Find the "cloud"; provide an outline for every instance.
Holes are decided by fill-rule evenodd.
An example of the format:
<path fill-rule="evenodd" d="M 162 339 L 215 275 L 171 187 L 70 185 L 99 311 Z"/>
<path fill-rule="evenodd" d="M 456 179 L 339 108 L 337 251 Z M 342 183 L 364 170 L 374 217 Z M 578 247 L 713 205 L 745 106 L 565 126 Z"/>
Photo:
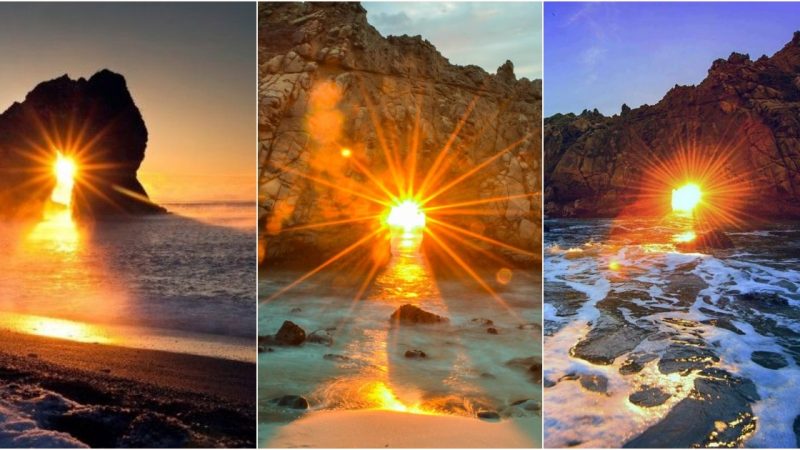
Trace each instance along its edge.
<path fill-rule="evenodd" d="M 410 27 L 412 23 L 411 19 L 405 12 L 387 13 L 382 12 L 374 15 L 370 20 L 374 26 L 380 29 L 393 30 L 401 30 Z"/>
<path fill-rule="evenodd" d="M 493 74 L 506 60 L 511 60 L 515 65 L 517 77 L 542 78 L 541 63 L 542 54 L 541 34 L 542 4 L 529 2 L 522 3 L 438 2 L 427 3 L 417 2 L 366 2 L 362 5 L 367 9 L 369 22 L 384 35 L 420 35 L 435 45 L 440 52 L 454 64 L 463 65 L 476 65 Z"/>
<path fill-rule="evenodd" d="M 597 65 L 601 60 L 603 56 L 607 53 L 607 49 L 596 45 L 588 48 L 581 52 L 580 57 L 580 62 L 585 65 L 591 68 Z"/>

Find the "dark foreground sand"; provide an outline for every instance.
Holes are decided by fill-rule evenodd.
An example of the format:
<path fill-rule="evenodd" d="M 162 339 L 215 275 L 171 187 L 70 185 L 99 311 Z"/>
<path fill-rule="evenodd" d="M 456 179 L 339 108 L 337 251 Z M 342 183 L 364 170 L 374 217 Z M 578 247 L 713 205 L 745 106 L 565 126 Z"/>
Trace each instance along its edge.
<path fill-rule="evenodd" d="M 254 447 L 256 440 L 256 364 L 200 356 L 75 342 L 4 331 L 0 331 L 0 390 L 4 402 L 17 403 L 31 409 L 32 400 L 44 399 L 35 404 L 34 420 L 39 428 L 64 433 L 92 447 Z"/>

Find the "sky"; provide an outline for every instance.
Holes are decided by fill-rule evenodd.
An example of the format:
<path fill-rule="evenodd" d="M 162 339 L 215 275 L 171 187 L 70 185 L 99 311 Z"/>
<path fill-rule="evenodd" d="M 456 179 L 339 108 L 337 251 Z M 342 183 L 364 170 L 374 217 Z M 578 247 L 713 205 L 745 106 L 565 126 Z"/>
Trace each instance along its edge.
<path fill-rule="evenodd" d="M 596 108 L 606 115 L 619 113 L 623 102 L 633 108 L 645 104 L 656 104 L 675 84 L 688 85 L 701 83 L 715 58 L 728 58 L 731 52 L 749 53 L 754 60 L 763 54 L 772 55 L 792 39 L 793 32 L 800 29 L 800 3 L 549 3 L 545 4 L 545 63 L 544 104 L 545 116 Z"/>
<path fill-rule="evenodd" d="M 383 35 L 420 35 L 432 43 L 451 63 L 461 65 L 476 65 L 493 74 L 507 60 L 514 62 L 516 78 L 538 79 L 542 77 L 541 56 L 541 37 L 542 3 L 535 2 L 362 2 L 363 7 L 368 11 L 368 21 Z"/>
<path fill-rule="evenodd" d="M 15 101 L 21 101 L 38 83 L 67 74 L 72 78 L 87 77 L 106 67 L 125 76 L 132 95 L 142 114 L 149 132 L 149 143 L 139 176 L 155 201 L 239 200 L 254 199 L 256 172 L 256 4 L 247 3 L 0 3 L 0 111 L 4 111 Z"/>

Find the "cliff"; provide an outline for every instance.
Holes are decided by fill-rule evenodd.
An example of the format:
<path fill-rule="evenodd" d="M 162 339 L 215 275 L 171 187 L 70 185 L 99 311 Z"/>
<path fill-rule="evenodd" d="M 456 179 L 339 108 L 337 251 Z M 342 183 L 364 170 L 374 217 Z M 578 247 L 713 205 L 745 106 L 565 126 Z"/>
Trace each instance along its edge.
<path fill-rule="evenodd" d="M 450 222 L 528 251 L 540 247 L 540 196 L 522 196 L 540 191 L 541 81 L 516 78 L 510 61 L 491 74 L 476 66 L 454 66 L 421 36 L 383 36 L 368 23 L 366 11 L 357 3 L 263 3 L 259 5 L 259 199 L 261 242 L 268 260 L 328 255 L 361 238 L 375 223 L 356 222 L 341 226 L 286 231 L 311 224 L 382 213 L 371 201 L 336 188 L 383 195 L 356 165 L 362 165 L 393 192 L 391 171 L 383 147 L 390 148 L 400 167 L 408 158 L 417 140 L 416 187 L 434 166 L 441 149 L 449 147 L 439 186 L 459 177 L 517 141 L 521 143 L 436 199 L 437 204 L 495 198 L 500 200 L 479 207 L 490 212 L 472 216 L 454 216 Z M 353 152 L 349 158 L 342 157 L 342 147 Z M 298 174 L 313 176 L 327 183 L 317 182 Z"/>
<path fill-rule="evenodd" d="M 705 177 L 710 184 L 716 183 L 719 203 L 735 204 L 728 212 L 740 219 L 800 218 L 800 31 L 784 48 L 771 57 L 764 56 L 753 62 L 748 55 L 732 53 L 728 59 L 719 59 L 713 63 L 706 78 L 697 86 L 675 86 L 655 105 L 646 105 L 633 109 L 623 105 L 620 114 L 608 118 L 596 111 L 585 111 L 581 114 L 558 114 L 545 119 L 544 131 L 545 215 L 553 217 L 612 217 L 623 213 L 634 205 L 639 205 L 638 211 L 657 214 L 668 208 L 668 193 L 681 178 Z M 665 193 L 664 197 L 655 198 L 662 189 Z"/>
<path fill-rule="evenodd" d="M 163 212 L 163 209 L 148 201 L 146 192 L 135 175 L 144 157 L 148 136 L 144 121 L 129 92 L 123 76 L 104 69 L 88 79 L 73 80 L 66 76 L 40 83 L 28 94 L 22 103 L 15 103 L 0 116 L 0 217 L 35 218 L 40 215 L 56 183 L 52 165 L 59 151 L 71 156 L 78 163 L 79 173 L 73 191 L 73 213 L 79 217 L 96 217 Z"/>

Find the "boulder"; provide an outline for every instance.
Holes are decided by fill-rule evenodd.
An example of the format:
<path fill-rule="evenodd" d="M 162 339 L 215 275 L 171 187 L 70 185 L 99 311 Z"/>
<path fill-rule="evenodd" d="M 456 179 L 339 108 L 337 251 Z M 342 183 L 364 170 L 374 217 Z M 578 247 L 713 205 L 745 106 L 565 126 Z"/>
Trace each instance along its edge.
<path fill-rule="evenodd" d="M 413 359 L 420 359 L 427 358 L 427 354 L 423 351 L 421 350 L 415 349 L 413 350 L 408 350 L 404 353 L 404 357 L 406 358 Z"/>
<path fill-rule="evenodd" d="M 309 405 L 308 401 L 304 397 L 297 395 L 285 395 L 278 398 L 273 399 L 272 402 L 280 406 L 292 409 L 308 409 Z"/>
<path fill-rule="evenodd" d="M 329 346 L 333 345 L 333 337 L 329 331 L 325 330 L 318 330 L 311 333 L 306 339 L 307 342 Z"/>
<path fill-rule="evenodd" d="M 306 333 L 301 327 L 290 321 L 285 321 L 275 336 L 275 342 L 280 345 L 295 346 L 301 345 L 306 340 Z"/>
<path fill-rule="evenodd" d="M 430 312 L 425 311 L 418 307 L 406 303 L 396 310 L 390 317 L 393 322 L 403 324 L 432 324 L 446 322 L 449 320 L 448 319 Z"/>

